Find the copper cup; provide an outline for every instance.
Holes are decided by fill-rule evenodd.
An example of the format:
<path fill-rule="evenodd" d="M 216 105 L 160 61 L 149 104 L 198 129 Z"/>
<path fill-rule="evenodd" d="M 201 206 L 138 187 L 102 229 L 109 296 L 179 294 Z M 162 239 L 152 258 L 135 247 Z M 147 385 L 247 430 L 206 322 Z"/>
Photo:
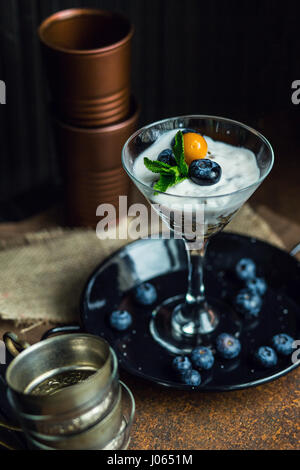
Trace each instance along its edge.
<path fill-rule="evenodd" d="M 100 127 L 123 120 L 128 115 L 130 104 L 130 72 L 131 40 L 133 33 L 133 27 L 129 21 L 120 14 L 97 9 L 81 8 L 59 11 L 43 21 L 38 30 L 39 37 L 43 47 L 46 69 L 55 106 L 62 119 L 76 126 L 91 127 Z"/>
<path fill-rule="evenodd" d="M 91 129 L 74 127 L 57 120 L 55 122 L 58 152 L 62 166 L 66 190 L 66 200 L 68 220 L 71 225 L 95 226 L 100 219 L 96 215 L 96 209 L 102 203 L 110 203 L 117 207 L 119 195 L 128 195 L 130 182 L 121 164 L 121 153 L 123 145 L 130 135 L 136 130 L 139 113 L 136 103 L 132 100 L 130 115 L 124 120 L 116 124 L 99 128 Z"/>
<path fill-rule="evenodd" d="M 139 112 L 138 106 L 132 98 L 130 114 L 124 120 L 115 124 L 98 128 L 92 128 L 88 129 L 72 126 L 60 120 L 56 119 L 56 130 L 58 150 L 64 164 L 66 175 L 70 172 L 76 173 L 90 173 L 106 171 L 105 172 L 121 171 L 121 154 L 122 148 L 126 140 L 136 129 Z M 106 174 L 109 176 L 114 173 Z"/>
<path fill-rule="evenodd" d="M 82 226 L 95 227 L 102 217 L 96 215 L 97 208 L 101 204 L 109 204 L 115 207 L 117 219 L 118 217 L 118 213 L 119 195 L 128 194 L 129 181 L 127 181 L 125 188 L 119 189 L 114 193 L 103 193 L 101 189 L 93 191 L 95 193 L 88 192 L 77 187 L 77 194 L 75 195 L 73 191 L 69 190 L 66 198 L 68 221 L 70 225 L 77 226 Z"/>

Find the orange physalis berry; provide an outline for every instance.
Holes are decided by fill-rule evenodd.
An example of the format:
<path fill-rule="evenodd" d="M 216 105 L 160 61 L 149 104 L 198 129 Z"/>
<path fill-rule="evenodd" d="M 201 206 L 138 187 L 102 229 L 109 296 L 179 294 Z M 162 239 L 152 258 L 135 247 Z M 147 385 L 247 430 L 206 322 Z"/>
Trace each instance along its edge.
<path fill-rule="evenodd" d="M 197 159 L 205 158 L 208 149 L 207 144 L 204 138 L 199 134 L 190 132 L 183 135 L 184 143 L 184 149 L 185 159 L 188 165 L 194 160 Z"/>

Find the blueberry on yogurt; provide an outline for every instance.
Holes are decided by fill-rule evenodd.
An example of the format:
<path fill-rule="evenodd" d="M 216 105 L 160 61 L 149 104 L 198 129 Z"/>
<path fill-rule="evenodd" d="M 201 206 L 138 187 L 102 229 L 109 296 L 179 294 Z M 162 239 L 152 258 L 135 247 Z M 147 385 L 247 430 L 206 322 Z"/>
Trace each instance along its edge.
<path fill-rule="evenodd" d="M 200 159 L 196 159 L 192 161 L 189 167 L 189 172 L 188 170 L 189 177 L 194 183 L 203 186 L 209 186 L 215 184 L 220 180 L 222 172 L 220 165 L 216 162 L 209 159 L 202 158 Z"/>
<path fill-rule="evenodd" d="M 176 166 L 177 164 L 175 158 L 171 149 L 166 149 L 159 153 L 157 160 L 161 162 L 165 163 L 171 166 Z"/>

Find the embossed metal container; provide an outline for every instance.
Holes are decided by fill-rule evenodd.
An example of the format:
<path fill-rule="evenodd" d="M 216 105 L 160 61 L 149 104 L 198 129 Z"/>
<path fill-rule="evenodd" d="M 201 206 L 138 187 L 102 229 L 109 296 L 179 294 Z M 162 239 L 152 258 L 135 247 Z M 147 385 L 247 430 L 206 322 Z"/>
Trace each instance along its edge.
<path fill-rule="evenodd" d="M 114 412 L 109 415 L 103 423 L 97 424 L 86 431 L 78 434 L 75 438 L 60 439 L 46 438 L 43 436 L 39 436 L 35 433 L 26 433 L 26 437 L 28 441 L 30 448 L 34 449 L 45 450 L 70 449 L 85 450 L 126 450 L 130 441 L 130 433 L 135 413 L 135 403 L 134 398 L 130 390 L 124 383 L 120 382 L 122 391 L 120 406 L 122 411 L 122 419 L 118 431 L 113 434 L 105 430 L 109 427 L 110 420 L 118 417 L 118 412 Z M 115 429 L 115 423 L 112 428 Z"/>
<path fill-rule="evenodd" d="M 60 450 L 67 449 L 73 450 L 91 448 L 97 445 L 101 448 L 111 441 L 116 434 L 118 434 L 122 421 L 122 413 L 121 398 L 122 392 L 120 387 L 117 400 L 107 415 L 99 420 L 92 426 L 84 429 L 77 433 L 71 435 L 55 436 L 49 436 L 35 432 L 31 432 L 30 434 L 34 439 L 43 444 Z"/>
<path fill-rule="evenodd" d="M 87 428 L 105 417 L 115 407 L 119 394 L 118 371 L 117 360 L 115 354 L 106 341 L 93 335 L 79 333 L 59 336 L 47 339 L 27 348 L 14 359 L 9 366 L 6 373 L 6 378 L 9 389 L 8 396 L 24 430 L 55 436 L 73 434 Z"/>

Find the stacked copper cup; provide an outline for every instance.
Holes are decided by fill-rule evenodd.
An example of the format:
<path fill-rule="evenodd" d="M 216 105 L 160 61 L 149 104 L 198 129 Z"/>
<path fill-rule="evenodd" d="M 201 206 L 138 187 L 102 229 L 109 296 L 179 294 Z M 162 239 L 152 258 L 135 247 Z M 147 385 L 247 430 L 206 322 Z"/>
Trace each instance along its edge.
<path fill-rule="evenodd" d="M 122 146 L 137 126 L 138 112 L 137 105 L 130 91 L 130 62 L 133 28 L 128 19 L 119 14 L 96 9 L 69 9 L 54 14 L 43 21 L 39 28 L 39 35 L 42 45 L 48 79 L 52 96 L 58 153 L 60 157 L 65 182 L 67 213 L 71 225 L 95 226 L 97 222 L 96 208 L 103 203 L 110 203 L 117 207 L 119 195 L 127 195 L 129 187 L 129 181 L 121 165 L 121 154 Z"/>

